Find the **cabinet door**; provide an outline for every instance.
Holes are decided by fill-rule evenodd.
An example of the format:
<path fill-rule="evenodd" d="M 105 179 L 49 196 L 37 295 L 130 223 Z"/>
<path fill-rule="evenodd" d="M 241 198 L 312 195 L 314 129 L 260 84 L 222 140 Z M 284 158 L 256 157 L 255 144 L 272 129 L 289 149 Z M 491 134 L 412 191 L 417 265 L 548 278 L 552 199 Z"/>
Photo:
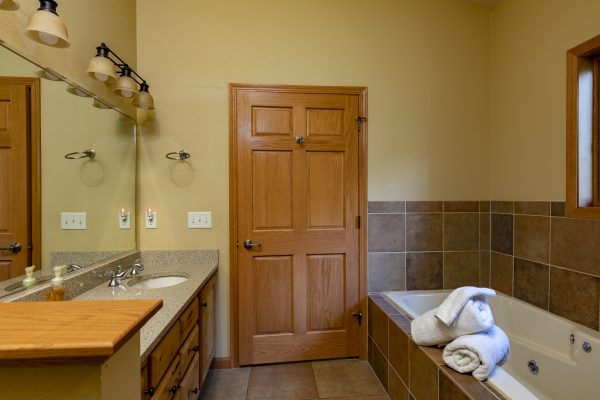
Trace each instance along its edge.
<path fill-rule="evenodd" d="M 144 365 L 141 369 L 141 400 L 145 400 L 149 399 L 149 395 L 144 392 L 149 388 L 148 381 L 148 370 L 147 365 Z"/>
<path fill-rule="evenodd" d="M 179 400 L 178 380 L 179 376 L 179 358 L 177 355 L 171 364 L 158 384 L 155 392 L 153 396 L 152 395 L 152 400 Z"/>
<path fill-rule="evenodd" d="M 196 354 L 193 359 L 181 381 L 180 388 L 180 400 L 197 400 L 200 390 L 200 358 L 198 354 Z"/>
<path fill-rule="evenodd" d="M 210 279 L 210 280 L 202 290 L 200 295 L 201 313 L 201 357 L 201 381 L 203 381 L 209 369 L 214 355 L 215 345 L 215 277 Z"/>
<path fill-rule="evenodd" d="M 149 358 L 149 384 L 154 387 L 157 387 L 160 380 L 171 363 L 175 355 L 177 355 L 181 344 L 179 321 L 176 321 L 174 325 L 152 352 Z"/>

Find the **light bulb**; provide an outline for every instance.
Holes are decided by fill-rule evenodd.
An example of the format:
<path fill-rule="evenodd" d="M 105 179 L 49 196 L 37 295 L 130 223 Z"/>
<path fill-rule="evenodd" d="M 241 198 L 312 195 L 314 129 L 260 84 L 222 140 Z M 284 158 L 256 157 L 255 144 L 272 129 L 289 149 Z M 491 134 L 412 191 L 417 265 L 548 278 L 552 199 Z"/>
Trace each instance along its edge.
<path fill-rule="evenodd" d="M 123 97 L 127 97 L 128 98 L 133 96 L 133 92 L 129 90 L 121 90 L 121 94 Z"/>
<path fill-rule="evenodd" d="M 55 35 L 40 31 L 38 31 L 38 34 L 42 42 L 48 45 L 52 46 L 56 45 L 59 41 L 59 38 Z"/>
<path fill-rule="evenodd" d="M 96 72 L 94 75 L 95 79 L 100 80 L 98 81 L 103 81 L 103 82 L 108 80 L 108 75 L 101 73 Z"/>

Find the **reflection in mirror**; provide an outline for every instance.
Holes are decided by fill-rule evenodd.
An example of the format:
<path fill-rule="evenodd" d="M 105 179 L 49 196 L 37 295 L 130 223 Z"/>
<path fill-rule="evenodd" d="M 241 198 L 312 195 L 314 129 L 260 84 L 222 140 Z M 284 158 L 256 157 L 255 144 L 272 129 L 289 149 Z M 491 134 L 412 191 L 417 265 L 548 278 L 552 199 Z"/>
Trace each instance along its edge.
<path fill-rule="evenodd" d="M 87 91 L 60 79 L 0 45 L 0 185 L 0 250 L 0 263 L 0 296 L 23 290 L 24 268 L 32 264 L 36 265 L 35 277 L 38 284 L 52 274 L 52 267 L 59 265 L 77 265 L 70 268 L 71 272 L 135 248 L 135 224 L 131 219 L 135 214 L 135 177 L 136 155 L 135 124 L 133 120 L 90 95 Z M 22 249 L 18 252 L 8 249 L 12 243 L 19 243 Z"/>

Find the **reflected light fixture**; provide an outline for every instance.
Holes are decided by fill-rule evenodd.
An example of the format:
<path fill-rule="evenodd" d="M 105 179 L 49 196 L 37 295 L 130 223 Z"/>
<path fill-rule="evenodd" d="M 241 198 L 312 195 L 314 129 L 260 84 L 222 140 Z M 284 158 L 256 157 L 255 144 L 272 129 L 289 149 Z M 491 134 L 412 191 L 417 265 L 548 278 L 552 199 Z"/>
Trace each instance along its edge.
<path fill-rule="evenodd" d="M 103 82 L 108 82 L 116 79 L 114 88 L 112 89 L 113 93 L 121 97 L 133 99 L 132 103 L 134 106 L 144 110 L 154 110 L 154 102 L 153 98 L 149 92 L 149 85 L 141 76 L 103 42 L 97 48 L 97 54 L 90 62 L 87 72 L 88 76 Z M 116 72 L 120 73 L 118 79 L 116 77 Z"/>
<path fill-rule="evenodd" d="M 56 1 L 52 0 L 39 0 L 40 6 L 30 17 L 26 29 L 26 36 L 35 41 L 49 46 L 65 48 L 70 45 L 66 26 L 58 15 L 56 10 L 58 5 Z"/>

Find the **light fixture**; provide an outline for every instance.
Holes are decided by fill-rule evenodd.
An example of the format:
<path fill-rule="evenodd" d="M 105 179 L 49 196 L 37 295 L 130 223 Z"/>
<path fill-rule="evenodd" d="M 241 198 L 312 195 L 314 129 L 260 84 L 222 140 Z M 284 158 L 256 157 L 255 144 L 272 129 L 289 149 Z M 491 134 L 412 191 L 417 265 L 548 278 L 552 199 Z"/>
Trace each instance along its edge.
<path fill-rule="evenodd" d="M 116 82 L 112 91 L 118 96 L 131 99 L 134 106 L 144 110 L 154 110 L 154 101 L 149 92 L 149 86 L 147 82 L 121 58 L 104 43 L 97 47 L 97 54 L 90 62 L 87 73 L 91 77 L 100 81 L 105 82 L 116 78 L 116 71 L 120 75 Z"/>
<path fill-rule="evenodd" d="M 100 109 L 110 109 L 113 108 L 109 105 L 95 98 L 94 97 L 93 106 L 94 107 Z"/>
<path fill-rule="evenodd" d="M 149 86 L 144 80 L 140 86 L 140 88 L 137 97 L 133 100 L 132 104 L 138 108 L 145 110 L 154 110 L 154 101 L 152 96 L 149 92 Z"/>
<path fill-rule="evenodd" d="M 53 47 L 69 47 L 69 42 L 67 28 L 63 21 L 61 20 L 56 11 L 58 5 L 56 1 L 52 0 L 39 0 L 40 6 L 30 17 L 26 30 L 26 36 L 35 41 Z"/>

